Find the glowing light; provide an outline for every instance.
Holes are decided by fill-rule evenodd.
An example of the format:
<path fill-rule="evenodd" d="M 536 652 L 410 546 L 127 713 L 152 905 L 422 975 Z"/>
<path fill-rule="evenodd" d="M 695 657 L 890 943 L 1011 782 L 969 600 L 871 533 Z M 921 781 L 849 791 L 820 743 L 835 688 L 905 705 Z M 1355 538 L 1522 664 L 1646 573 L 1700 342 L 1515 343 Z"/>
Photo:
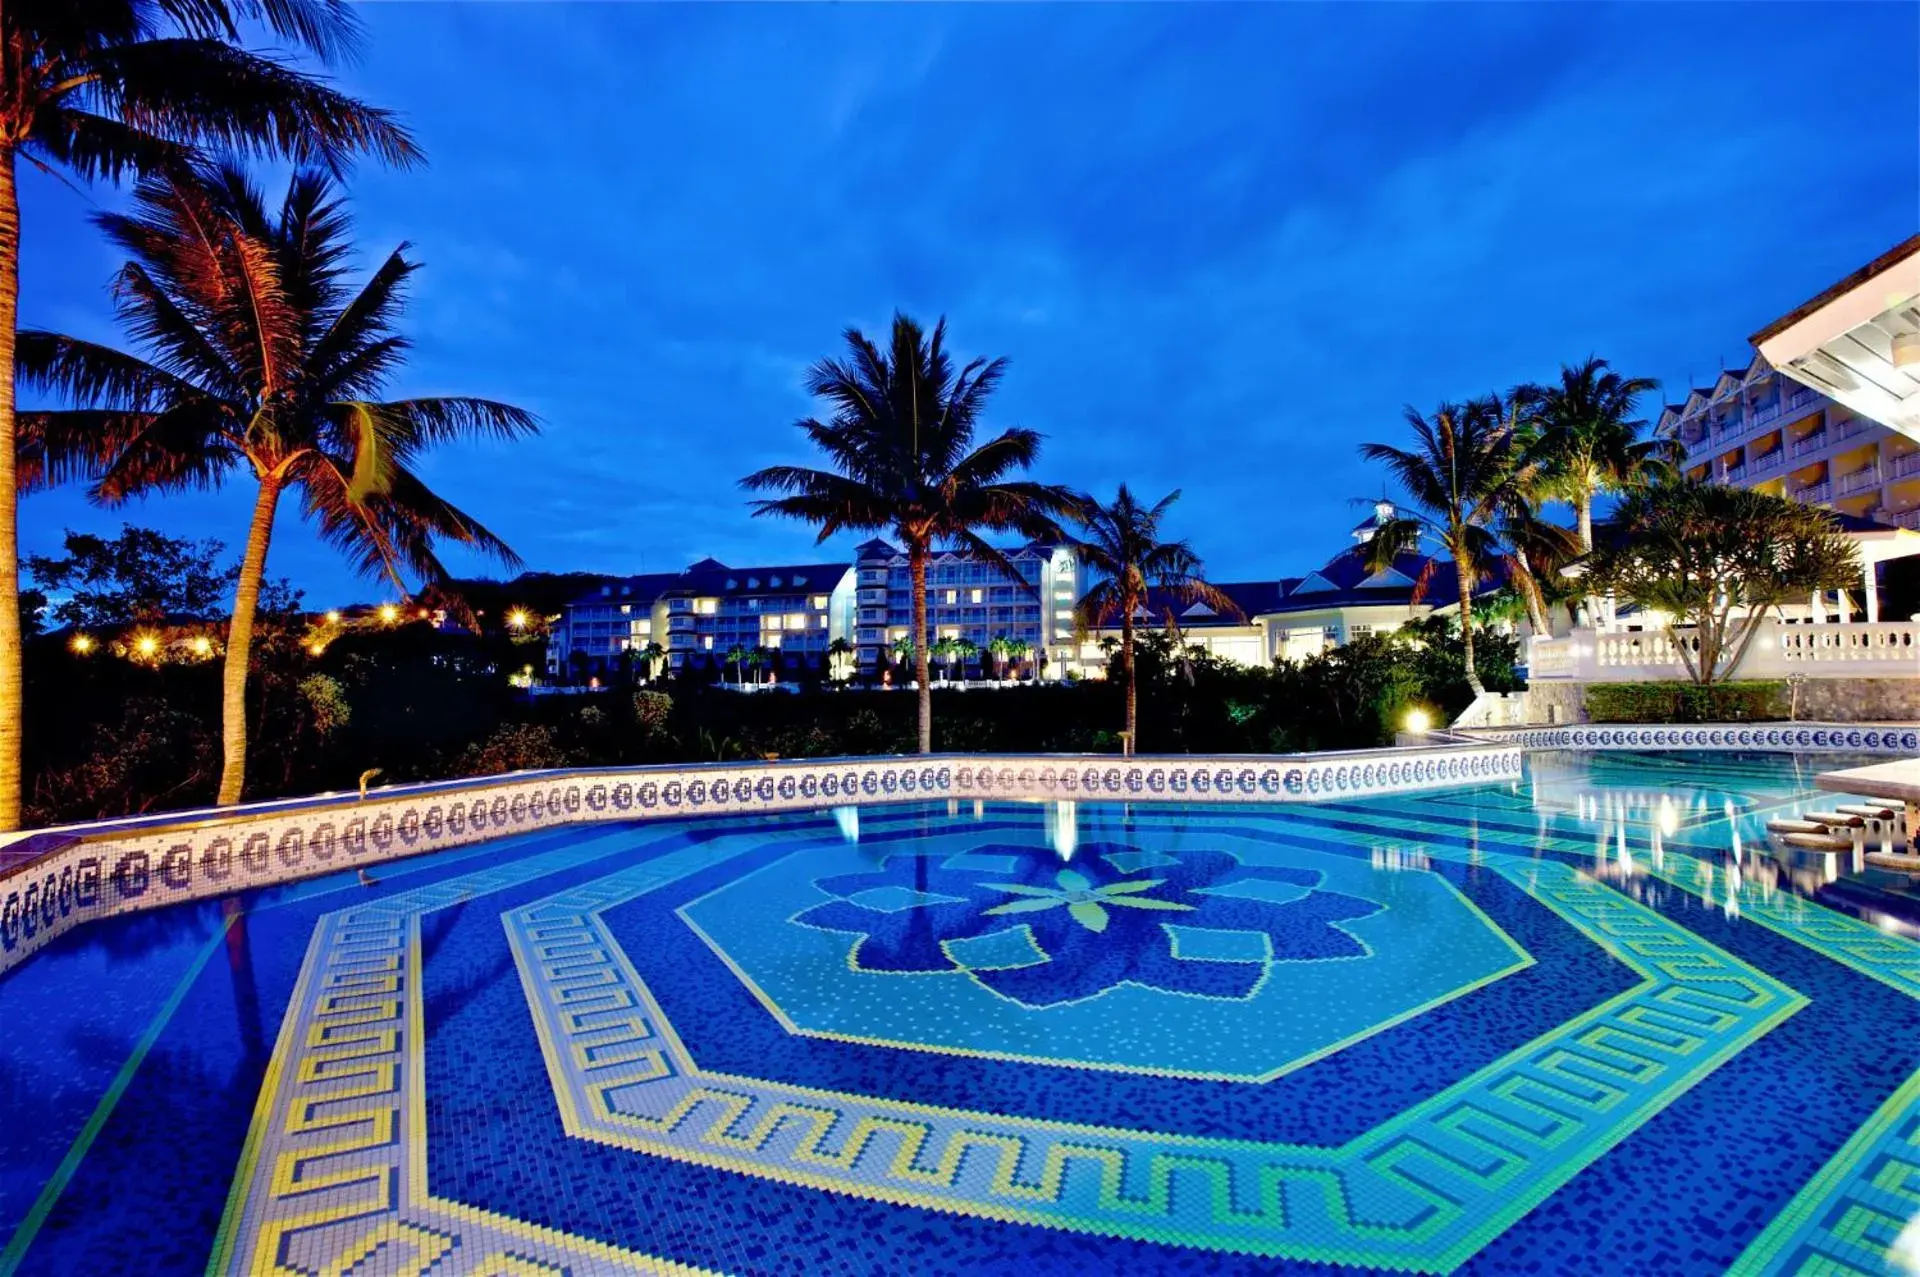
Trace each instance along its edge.
<path fill-rule="evenodd" d="M 1428 713 L 1422 709 L 1416 708 L 1409 711 L 1405 718 L 1405 726 L 1407 731 L 1418 734 L 1427 732 L 1431 726 L 1431 719 Z"/>
<path fill-rule="evenodd" d="M 429 616 L 429 611 L 423 608 L 418 610 L 417 615 L 419 619 L 427 619 Z"/>
<path fill-rule="evenodd" d="M 397 621 L 399 617 L 399 608 L 392 604 L 384 604 L 378 610 L 379 619 L 384 623 L 391 624 Z"/>
<path fill-rule="evenodd" d="M 1677 832 L 1679 825 L 1679 814 L 1670 797 L 1663 795 L 1660 801 L 1657 816 L 1660 833 L 1670 836 Z"/>
<path fill-rule="evenodd" d="M 307 645 L 306 649 L 311 656 L 318 657 L 324 654 L 325 646 L 321 643 L 316 641 Z"/>
<path fill-rule="evenodd" d="M 190 648 L 194 655 L 202 657 L 210 656 L 212 652 L 212 644 L 206 636 L 197 636 L 191 641 Z"/>
<path fill-rule="evenodd" d="M 69 649 L 77 655 L 87 655 L 94 649 L 94 642 L 92 637 L 84 633 L 77 633 L 70 638 Z"/>
<path fill-rule="evenodd" d="M 152 658 L 158 653 L 160 646 L 159 639 L 154 635 L 149 633 L 137 636 L 134 641 L 134 649 L 137 655 L 143 658 Z"/>
<path fill-rule="evenodd" d="M 337 610 L 330 610 L 326 613 L 324 618 L 327 624 L 332 625 L 337 625 L 341 622 L 342 614 Z"/>
<path fill-rule="evenodd" d="M 529 622 L 528 612 L 521 608 L 515 608 L 508 613 L 507 620 L 508 627 L 518 630 L 525 629 Z"/>

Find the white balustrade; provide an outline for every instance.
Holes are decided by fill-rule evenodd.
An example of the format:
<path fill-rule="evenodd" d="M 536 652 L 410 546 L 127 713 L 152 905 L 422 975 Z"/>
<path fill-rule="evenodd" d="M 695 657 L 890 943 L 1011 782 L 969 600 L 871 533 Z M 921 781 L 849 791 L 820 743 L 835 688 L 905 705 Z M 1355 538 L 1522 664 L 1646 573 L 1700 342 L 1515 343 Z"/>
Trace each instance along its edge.
<path fill-rule="evenodd" d="M 1920 452 L 1911 452 L 1892 458 L 1892 473 L 1896 478 L 1920 475 Z"/>
<path fill-rule="evenodd" d="M 1844 496 L 1880 486 L 1882 479 L 1879 468 L 1876 463 L 1839 477 L 1837 490 L 1840 495 Z"/>
<path fill-rule="evenodd" d="M 1826 430 L 1822 429 L 1793 441 L 1790 447 L 1790 455 L 1797 457 L 1809 454 L 1824 446 L 1828 441 L 1828 436 Z"/>
<path fill-rule="evenodd" d="M 1920 623 L 1791 624 L 1763 620 L 1733 677 L 1744 679 L 1777 679 L 1796 673 L 1812 677 L 1920 677 Z M 1691 676 L 1673 639 L 1663 630 L 1604 632 L 1576 628 L 1569 636 L 1531 640 L 1528 673 L 1529 681 L 1621 682 L 1686 680 Z M 1697 653 L 1697 641 L 1690 626 L 1675 631 L 1690 653 Z"/>
<path fill-rule="evenodd" d="M 1830 481 L 1824 480 L 1817 483 L 1798 489 L 1793 495 L 1796 500 L 1809 504 L 1818 504 L 1830 500 L 1832 496 L 1832 485 Z"/>

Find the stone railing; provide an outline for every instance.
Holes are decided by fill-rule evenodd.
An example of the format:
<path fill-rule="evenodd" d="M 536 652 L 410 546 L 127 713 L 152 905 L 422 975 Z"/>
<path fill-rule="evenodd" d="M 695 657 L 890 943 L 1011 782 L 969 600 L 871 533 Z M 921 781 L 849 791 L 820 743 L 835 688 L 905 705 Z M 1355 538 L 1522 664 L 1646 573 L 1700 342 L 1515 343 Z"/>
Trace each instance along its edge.
<path fill-rule="evenodd" d="M 1733 676 L 1745 679 L 1783 678 L 1795 673 L 1813 677 L 1875 677 L 1920 678 L 1920 625 L 1911 622 L 1810 625 L 1765 621 Z M 1664 631 L 1597 632 L 1578 628 L 1568 636 L 1530 640 L 1528 675 L 1530 681 L 1619 682 L 1683 680 L 1689 677 L 1679 651 Z M 1678 630 L 1681 641 L 1692 644 L 1691 627 Z"/>
<path fill-rule="evenodd" d="M 1204 756 L 930 756 L 548 771 L 338 795 L 58 828 L 29 834 L 0 851 L 0 973 L 82 921 L 329 874 L 500 837 L 579 823 L 790 811 L 903 801 L 1030 800 L 1218 803 L 1311 801 L 1515 779 L 1521 774 L 1521 751 L 1514 745 L 1473 744 L 1299 755 Z"/>

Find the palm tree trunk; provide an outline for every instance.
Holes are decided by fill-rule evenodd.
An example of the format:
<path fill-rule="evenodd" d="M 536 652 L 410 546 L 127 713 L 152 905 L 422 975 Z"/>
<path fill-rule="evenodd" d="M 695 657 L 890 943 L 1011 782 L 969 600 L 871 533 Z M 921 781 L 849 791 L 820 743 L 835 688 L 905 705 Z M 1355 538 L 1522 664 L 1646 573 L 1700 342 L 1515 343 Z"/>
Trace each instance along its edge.
<path fill-rule="evenodd" d="M 263 479 L 257 497 L 240 571 L 227 642 L 223 672 L 223 763 L 217 803 L 222 806 L 238 804 L 244 787 L 248 738 L 246 695 L 254 622 L 280 489 L 276 481 Z"/>
<path fill-rule="evenodd" d="M 909 549 L 909 561 L 913 615 L 914 665 L 918 696 L 918 753 L 931 754 L 931 734 L 932 724 L 929 651 L 927 629 L 927 550 L 924 544 L 915 543 Z"/>
<path fill-rule="evenodd" d="M 16 152 L 10 145 L 0 149 L 0 832 L 15 831 L 21 824 L 23 704 L 23 664 L 18 567 L 15 392 L 14 358 L 17 314 L 20 219 L 15 176 Z"/>
<path fill-rule="evenodd" d="M 1460 596 L 1461 625 L 1465 673 L 1469 686 L 1476 696 L 1484 693 L 1485 689 L 1478 675 L 1475 660 L 1472 611 L 1472 579 L 1470 571 L 1460 555 L 1456 551 L 1455 560 Z"/>
<path fill-rule="evenodd" d="M 1576 505 L 1578 533 L 1582 553 L 1590 553 L 1593 548 L 1593 521 L 1592 517 L 1593 497 L 1591 490 L 1581 489 Z"/>
<path fill-rule="evenodd" d="M 1126 684 L 1125 705 L 1126 731 L 1124 753 L 1131 755 L 1137 747 L 1137 693 L 1134 657 L 1134 631 L 1132 610 L 1130 605 L 1122 616 L 1122 667 Z"/>

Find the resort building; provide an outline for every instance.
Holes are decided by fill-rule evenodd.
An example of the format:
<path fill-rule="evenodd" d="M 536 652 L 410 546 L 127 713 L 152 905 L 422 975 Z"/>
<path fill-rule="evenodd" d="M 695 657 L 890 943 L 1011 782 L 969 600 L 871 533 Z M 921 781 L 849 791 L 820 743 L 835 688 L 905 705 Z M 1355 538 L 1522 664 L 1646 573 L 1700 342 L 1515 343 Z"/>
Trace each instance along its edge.
<path fill-rule="evenodd" d="M 1183 644 L 1247 665 L 1304 660 L 1360 637 L 1395 632 L 1411 620 L 1458 609 L 1451 563 L 1418 553 L 1403 554 L 1389 567 L 1376 571 L 1367 566 L 1367 542 L 1397 513 L 1391 501 L 1377 502 L 1372 515 L 1351 530 L 1352 543 L 1306 576 L 1267 581 L 1214 583 L 1238 607 L 1241 615 L 1223 614 L 1202 603 L 1186 603 L 1154 593 L 1136 618 L 1136 628 L 1164 632 L 1170 613 Z M 1120 635 L 1112 624 L 1090 635 L 1080 650 L 1080 664 L 1091 672 L 1104 667 L 1103 641 Z M 1491 594 L 1504 586 L 1503 578 L 1482 581 L 1478 591 Z M 1423 575 L 1428 578 L 1426 590 L 1416 589 Z"/>
<path fill-rule="evenodd" d="M 1691 478 L 1766 491 L 1890 525 L 1920 528 L 1920 442 L 1777 370 L 1764 355 L 1757 355 L 1745 369 L 1724 371 L 1709 387 L 1693 389 L 1682 403 L 1668 404 L 1658 420 L 1656 433 L 1679 440 L 1686 450 L 1684 469 Z"/>
<path fill-rule="evenodd" d="M 737 568 L 708 557 L 675 574 L 638 576 L 607 584 L 569 605 L 549 640 L 549 674 L 590 675 L 617 669 L 624 653 L 649 654 L 675 671 L 721 665 L 733 647 L 774 651 L 774 670 L 794 670 L 818 663 L 833 640 L 849 638 L 852 618 L 852 571 L 845 562 Z"/>
<path fill-rule="evenodd" d="M 1659 420 L 1658 431 L 1685 444 L 1687 473 L 1694 478 L 1770 491 L 1886 525 L 1920 530 L 1920 236 L 1915 236 L 1757 332 L 1750 339 L 1758 354 L 1745 369 L 1724 371 L 1710 387 L 1694 389 L 1683 403 L 1668 405 Z"/>
<path fill-rule="evenodd" d="M 1072 612 L 1085 587 L 1080 559 L 1069 546 L 1036 542 L 1002 551 L 1019 578 L 1013 581 L 1001 566 L 963 550 L 935 551 L 927 564 L 929 640 L 964 639 L 985 653 L 991 640 L 1002 635 L 1022 645 L 1039 676 L 1057 678 L 1079 673 Z M 856 548 L 857 597 L 854 630 L 859 670 L 872 675 L 891 662 L 893 646 L 912 632 L 912 596 L 909 562 L 905 551 L 877 537 Z"/>

